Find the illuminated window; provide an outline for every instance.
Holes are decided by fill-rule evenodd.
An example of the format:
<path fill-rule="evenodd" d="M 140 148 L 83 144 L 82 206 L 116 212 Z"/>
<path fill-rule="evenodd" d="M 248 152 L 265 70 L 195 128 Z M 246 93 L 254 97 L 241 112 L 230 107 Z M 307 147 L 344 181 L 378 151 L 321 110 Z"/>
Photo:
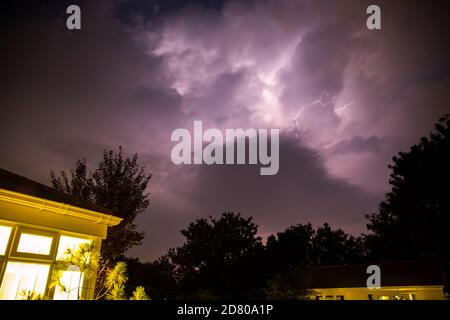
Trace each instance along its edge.
<path fill-rule="evenodd" d="M 8 245 L 8 243 L 12 229 L 12 227 L 0 225 L 0 255 L 5 255 L 6 250 Z"/>
<path fill-rule="evenodd" d="M 393 300 L 415 300 L 415 294 L 398 294 L 393 296 Z"/>
<path fill-rule="evenodd" d="M 342 295 L 337 295 L 336 298 L 336 300 L 344 300 L 344 296 Z"/>
<path fill-rule="evenodd" d="M 29 253 L 43 255 L 49 255 L 51 250 L 53 239 L 52 237 L 38 235 L 25 233 L 21 233 L 19 242 L 17 252 L 24 253 Z"/>
<path fill-rule="evenodd" d="M 50 268 L 50 265 L 46 264 L 40 264 L 16 262 L 8 262 L 6 268 L 0 290 L 0 299 L 5 300 L 18 300 L 25 299 L 33 294 L 36 298 L 37 295 L 44 295 Z"/>
<path fill-rule="evenodd" d="M 84 278 L 83 274 L 79 271 L 73 270 L 69 270 L 61 272 L 60 283 L 62 284 L 55 287 L 55 291 L 53 299 L 56 300 L 78 300 L 79 295 L 81 295 L 81 290 Z"/>
<path fill-rule="evenodd" d="M 387 295 L 381 295 L 380 297 L 379 295 L 379 300 L 389 300 L 389 296 Z"/>
<path fill-rule="evenodd" d="M 85 244 L 90 244 L 91 240 L 80 238 L 65 236 L 61 236 L 60 239 L 57 254 L 57 260 L 62 260 L 67 257 L 66 256 L 66 252 L 69 248 L 71 251 L 76 252 L 80 246 L 80 245 Z"/>

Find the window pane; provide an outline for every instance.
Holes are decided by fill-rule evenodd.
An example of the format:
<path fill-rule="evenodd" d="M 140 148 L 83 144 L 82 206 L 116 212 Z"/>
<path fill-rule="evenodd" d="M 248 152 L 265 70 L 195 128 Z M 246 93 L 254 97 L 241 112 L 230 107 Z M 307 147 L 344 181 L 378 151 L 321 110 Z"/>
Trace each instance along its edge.
<path fill-rule="evenodd" d="M 43 255 L 49 255 L 50 253 L 52 243 L 53 239 L 52 237 L 43 236 L 32 234 L 22 233 L 20 237 L 19 246 L 18 244 L 17 252 L 25 253 L 29 253 Z"/>
<path fill-rule="evenodd" d="M 6 251 L 9 239 L 11 233 L 12 227 L 0 225 L 0 255 L 4 255 Z"/>
<path fill-rule="evenodd" d="M 61 236 L 60 239 L 58 248 L 57 257 L 58 260 L 62 260 L 66 256 L 65 253 L 67 249 L 69 249 L 75 252 L 79 249 L 80 245 L 85 243 L 90 245 L 91 241 L 91 240 L 80 238 L 65 236 Z"/>
<path fill-rule="evenodd" d="M 60 281 L 63 287 L 58 285 L 55 287 L 54 300 L 78 300 L 78 295 L 82 294 L 81 290 L 84 278 L 80 271 L 74 271 L 66 270 L 68 271 L 63 271 L 61 276 Z M 80 288 L 80 292 L 78 292 L 78 288 Z"/>
<path fill-rule="evenodd" d="M 43 295 L 45 292 L 50 266 L 45 264 L 39 264 L 15 262 L 8 262 L 6 268 L 0 291 L 0 300 L 17 300 L 26 299 L 26 297 L 34 293 L 35 295 Z"/>

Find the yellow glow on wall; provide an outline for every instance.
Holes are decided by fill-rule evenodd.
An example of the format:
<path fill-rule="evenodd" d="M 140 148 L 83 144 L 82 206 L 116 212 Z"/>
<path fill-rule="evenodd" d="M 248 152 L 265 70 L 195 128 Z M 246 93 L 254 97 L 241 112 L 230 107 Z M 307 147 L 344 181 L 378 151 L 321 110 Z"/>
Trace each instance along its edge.
<path fill-rule="evenodd" d="M 19 243 L 18 245 L 17 252 L 25 253 L 29 253 L 43 255 L 49 255 L 51 249 L 53 238 L 45 236 L 23 233 L 22 233 L 20 237 Z"/>
<path fill-rule="evenodd" d="M 0 188 L 0 300 L 19 299 L 24 299 L 23 290 L 29 293 L 48 295 L 57 290 L 49 287 L 51 274 L 50 270 L 60 266 L 55 260 L 65 260 L 64 253 L 68 248 L 76 251 L 81 244 L 95 242 L 99 251 L 102 239 L 106 239 L 108 228 L 119 224 L 123 219 L 104 213 L 94 211 L 71 205 Z M 83 299 L 92 299 L 94 294 L 95 280 L 95 274 L 91 277 L 80 275 L 79 270 L 70 267 L 62 271 L 63 281 L 68 287 L 78 289 L 80 282 L 84 291 L 79 293 Z M 71 294 L 56 293 L 55 298 L 64 299 L 77 299 L 78 290 L 70 290 Z M 73 236 L 65 236 L 66 233 Z"/>
<path fill-rule="evenodd" d="M 12 227 L 0 225 L 0 255 L 5 255 L 5 254 L 9 239 L 11 233 Z"/>
<path fill-rule="evenodd" d="M 422 285 L 420 286 L 386 286 L 376 290 L 365 287 L 333 288 L 324 288 L 310 289 L 309 299 L 316 300 L 328 300 L 329 298 L 333 300 L 446 300 L 443 289 L 443 285 Z"/>
<path fill-rule="evenodd" d="M 45 292 L 50 266 L 49 264 L 40 264 L 16 262 L 8 262 L 6 268 L 0 291 L 0 300 L 16 300 L 25 299 L 27 293 L 33 293 L 37 295 L 43 295 Z"/>
<path fill-rule="evenodd" d="M 61 236 L 59 242 L 56 260 L 63 260 L 65 257 L 65 253 L 67 249 L 69 249 L 75 252 L 82 244 L 90 244 L 92 240 L 86 239 L 67 236 Z"/>
<path fill-rule="evenodd" d="M 61 286 L 56 286 L 54 295 L 53 300 L 78 300 L 78 294 L 82 294 L 81 290 L 84 279 L 84 275 L 78 271 L 72 271 L 68 270 L 61 273 L 60 281 L 64 288 L 61 288 Z M 77 289 L 80 288 L 80 290 Z"/>

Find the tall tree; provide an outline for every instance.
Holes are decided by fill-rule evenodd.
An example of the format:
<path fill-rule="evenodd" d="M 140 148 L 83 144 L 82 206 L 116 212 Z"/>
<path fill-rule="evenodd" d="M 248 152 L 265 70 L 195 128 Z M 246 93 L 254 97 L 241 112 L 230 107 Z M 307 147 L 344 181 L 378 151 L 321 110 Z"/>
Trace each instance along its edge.
<path fill-rule="evenodd" d="M 186 291 L 193 292 L 201 290 L 212 293 L 216 297 L 235 297 L 242 296 L 251 289 L 257 281 L 255 278 L 257 274 L 257 257 L 263 249 L 261 239 L 257 234 L 257 226 L 252 222 L 252 218 L 244 218 L 239 214 L 229 212 L 223 214 L 218 220 L 210 216 L 209 219 L 199 219 L 189 225 L 187 229 L 180 231 L 187 238 L 184 245 L 170 251 L 169 255 L 176 268 L 181 285 Z"/>
<path fill-rule="evenodd" d="M 393 158 L 393 164 L 388 167 L 392 170 L 390 178 L 392 189 L 380 204 L 378 212 L 367 216 L 369 222 L 367 226 L 372 233 L 368 236 L 367 243 L 370 248 L 372 256 L 376 258 L 393 259 L 442 258 L 450 259 L 450 195 L 449 191 L 450 175 L 450 116 L 446 115 L 435 124 L 435 131 L 428 137 L 423 137 L 418 144 L 412 146 L 409 152 L 401 152 Z"/>
<path fill-rule="evenodd" d="M 303 225 L 299 224 L 288 228 L 284 231 L 268 237 L 266 245 L 267 266 L 269 274 L 273 274 L 286 271 L 291 267 L 297 266 L 300 262 L 310 261 L 312 250 L 312 242 L 315 232 L 311 223 Z"/>
<path fill-rule="evenodd" d="M 104 151 L 102 159 L 93 173 L 88 171 L 86 159 L 79 159 L 69 174 L 62 170 L 58 176 L 51 170 L 51 181 L 54 188 L 104 208 L 114 215 L 123 218 L 122 222 L 117 226 L 108 229 L 108 237 L 102 244 L 102 255 L 106 258 L 113 259 L 121 255 L 130 247 L 140 244 L 144 237 L 144 232 L 138 232 L 134 223 L 136 216 L 145 211 L 149 204 L 149 195 L 146 191 L 151 175 L 145 174 L 144 167 L 138 164 L 138 155 L 134 153 L 133 157 L 124 157 L 122 149 L 120 146 L 118 152 L 111 151 Z"/>
<path fill-rule="evenodd" d="M 312 243 L 312 249 L 311 260 L 314 265 L 334 265 L 352 263 L 358 262 L 363 259 L 363 246 L 361 238 L 356 238 L 346 233 L 340 229 L 332 229 L 328 223 L 324 223 L 324 225 L 316 230 Z"/>

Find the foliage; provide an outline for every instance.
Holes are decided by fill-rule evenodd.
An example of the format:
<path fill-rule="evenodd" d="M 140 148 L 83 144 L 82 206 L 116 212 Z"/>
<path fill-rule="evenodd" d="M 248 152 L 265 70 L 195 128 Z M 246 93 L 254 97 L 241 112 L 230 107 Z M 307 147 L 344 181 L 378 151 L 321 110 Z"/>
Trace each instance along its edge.
<path fill-rule="evenodd" d="M 315 230 L 310 222 L 304 225 L 300 224 L 295 225 L 288 228 L 284 231 L 268 237 L 266 246 L 267 266 L 270 268 L 269 273 L 274 274 L 285 271 L 303 262 L 307 262 L 313 265 L 327 265 L 353 263 L 362 261 L 365 255 L 363 239 L 354 237 L 346 233 L 340 229 L 333 229 L 326 223 Z"/>
<path fill-rule="evenodd" d="M 126 258 L 129 274 L 129 287 L 134 287 L 141 284 L 145 285 L 145 288 L 152 292 L 152 299 L 158 300 L 169 299 L 174 299 L 179 295 L 178 290 L 178 283 L 175 276 L 175 266 L 171 261 L 167 254 L 152 262 L 141 263 L 138 259 Z"/>
<path fill-rule="evenodd" d="M 43 295 L 35 293 L 34 291 L 28 290 L 23 290 L 19 293 L 21 297 L 24 297 L 20 300 L 45 300 L 45 298 Z"/>
<path fill-rule="evenodd" d="M 123 262 L 119 262 L 113 267 L 108 269 L 104 280 L 103 285 L 106 295 L 106 300 L 125 300 L 125 289 L 124 285 L 128 280 L 128 276 L 126 272 L 126 264 Z M 98 297 L 102 297 L 101 295 Z"/>
<path fill-rule="evenodd" d="M 423 137 L 418 144 L 411 147 L 409 152 L 401 152 L 393 158 L 393 164 L 388 167 L 392 170 L 390 178 L 392 189 L 380 204 L 378 212 L 367 216 L 369 222 L 367 227 L 373 233 L 367 236 L 367 244 L 374 259 L 387 259 L 392 260 L 401 259 L 441 258 L 446 259 L 450 258 L 450 199 L 448 191 L 448 184 L 450 180 L 450 116 L 448 115 L 439 120 L 435 125 L 435 131 L 428 137 Z"/>
<path fill-rule="evenodd" d="M 130 299 L 131 300 L 148 300 L 150 299 L 147 295 L 145 291 L 145 288 L 141 286 L 137 286 L 139 287 L 136 287 L 135 291 L 133 291 L 132 296 Z"/>
<path fill-rule="evenodd" d="M 101 161 L 93 172 L 88 172 L 87 160 L 83 159 L 76 161 L 75 166 L 68 175 L 64 170 L 60 172 L 58 176 L 51 170 L 51 181 L 54 188 L 61 191 L 106 209 L 112 214 L 123 218 L 122 222 L 117 226 L 108 229 L 108 235 L 102 246 L 102 253 L 105 258 L 113 259 L 121 255 L 130 247 L 140 244 L 144 236 L 143 232 L 136 231 L 136 226 L 133 222 L 137 215 L 145 211 L 149 204 L 148 195 L 145 191 L 152 175 L 145 175 L 144 168 L 138 164 L 138 155 L 134 153 L 133 157 L 124 157 L 121 146 L 118 152 L 105 151 Z"/>
<path fill-rule="evenodd" d="M 269 296 L 275 298 L 284 295 L 286 299 L 300 299 L 307 293 L 304 289 L 309 275 L 306 266 L 360 262 L 364 257 L 363 238 L 355 238 L 339 229 L 332 229 L 327 223 L 315 230 L 311 224 L 298 224 L 268 237 L 265 247 L 257 233 L 257 225 L 253 223 L 251 218 L 246 219 L 239 214 L 229 212 L 221 215 L 219 219 L 198 219 L 181 232 L 186 238 L 185 244 L 178 248 L 170 249 L 168 253 L 151 263 L 136 265 L 133 274 L 133 284 L 138 280 L 152 288 L 152 292 L 156 292 L 159 299 L 202 299 L 245 298 L 261 299 Z"/>
<path fill-rule="evenodd" d="M 280 232 L 275 235 L 268 236 L 266 247 L 267 261 L 270 265 L 270 273 L 276 273 L 287 270 L 290 267 L 299 263 L 302 261 L 308 261 L 312 252 L 312 242 L 315 232 L 310 222 L 304 225 L 300 224 L 287 228 L 284 232 Z"/>
<path fill-rule="evenodd" d="M 356 238 L 346 233 L 340 229 L 332 229 L 328 223 L 324 223 L 324 225 L 316 230 L 315 234 L 312 240 L 312 252 L 309 261 L 315 265 L 336 265 L 360 262 L 364 256 L 364 246 L 362 238 Z"/>
<path fill-rule="evenodd" d="M 267 286 L 263 290 L 267 298 L 273 300 L 303 300 L 307 299 L 309 293 L 308 288 L 311 282 L 308 266 L 304 263 L 303 263 L 291 268 L 286 272 L 278 274 L 271 278 L 267 283 Z"/>
<path fill-rule="evenodd" d="M 63 257 L 55 263 L 55 275 L 54 279 L 50 285 L 50 289 L 57 286 L 64 292 L 70 294 L 71 289 L 66 287 L 61 280 L 63 270 L 64 271 L 74 267 L 87 279 L 89 279 L 95 275 L 100 259 L 100 255 L 95 244 L 91 242 L 92 243 L 84 243 L 79 245 L 77 249 L 66 248 Z M 82 277 L 79 277 L 79 281 L 77 287 L 76 287 L 78 299 L 81 299 Z"/>
<path fill-rule="evenodd" d="M 180 231 L 186 238 L 186 243 L 180 247 L 169 251 L 168 257 L 174 266 L 176 279 L 182 291 L 194 292 L 200 289 L 208 293 L 208 298 L 217 294 L 217 297 L 238 296 L 244 293 L 251 286 L 254 279 L 255 258 L 263 249 L 261 239 L 257 234 L 257 226 L 252 222 L 252 218 L 244 218 L 239 214 L 229 213 L 223 213 L 219 220 L 210 216 L 209 219 L 199 219 L 189 225 L 187 229 Z"/>
<path fill-rule="evenodd" d="M 114 266 L 110 266 L 109 262 L 101 257 L 97 247 L 91 243 L 86 243 L 80 245 L 76 250 L 68 249 L 65 252 L 62 260 L 57 262 L 55 266 L 55 275 L 50 287 L 51 288 L 58 286 L 63 292 L 70 293 L 70 288 L 66 288 L 61 280 L 62 272 L 70 268 L 74 268 L 82 274 L 88 279 L 96 275 L 96 284 L 94 300 L 99 300 L 103 299 L 110 300 L 126 300 L 125 287 L 127 280 L 128 282 L 127 267 L 126 262 L 117 262 Z M 143 287 L 138 287 L 132 297 L 139 297 L 140 300 L 146 300 L 148 298 Z M 81 291 L 82 287 L 82 277 L 80 277 L 79 282 L 76 288 L 78 299 L 82 299 Z"/>

